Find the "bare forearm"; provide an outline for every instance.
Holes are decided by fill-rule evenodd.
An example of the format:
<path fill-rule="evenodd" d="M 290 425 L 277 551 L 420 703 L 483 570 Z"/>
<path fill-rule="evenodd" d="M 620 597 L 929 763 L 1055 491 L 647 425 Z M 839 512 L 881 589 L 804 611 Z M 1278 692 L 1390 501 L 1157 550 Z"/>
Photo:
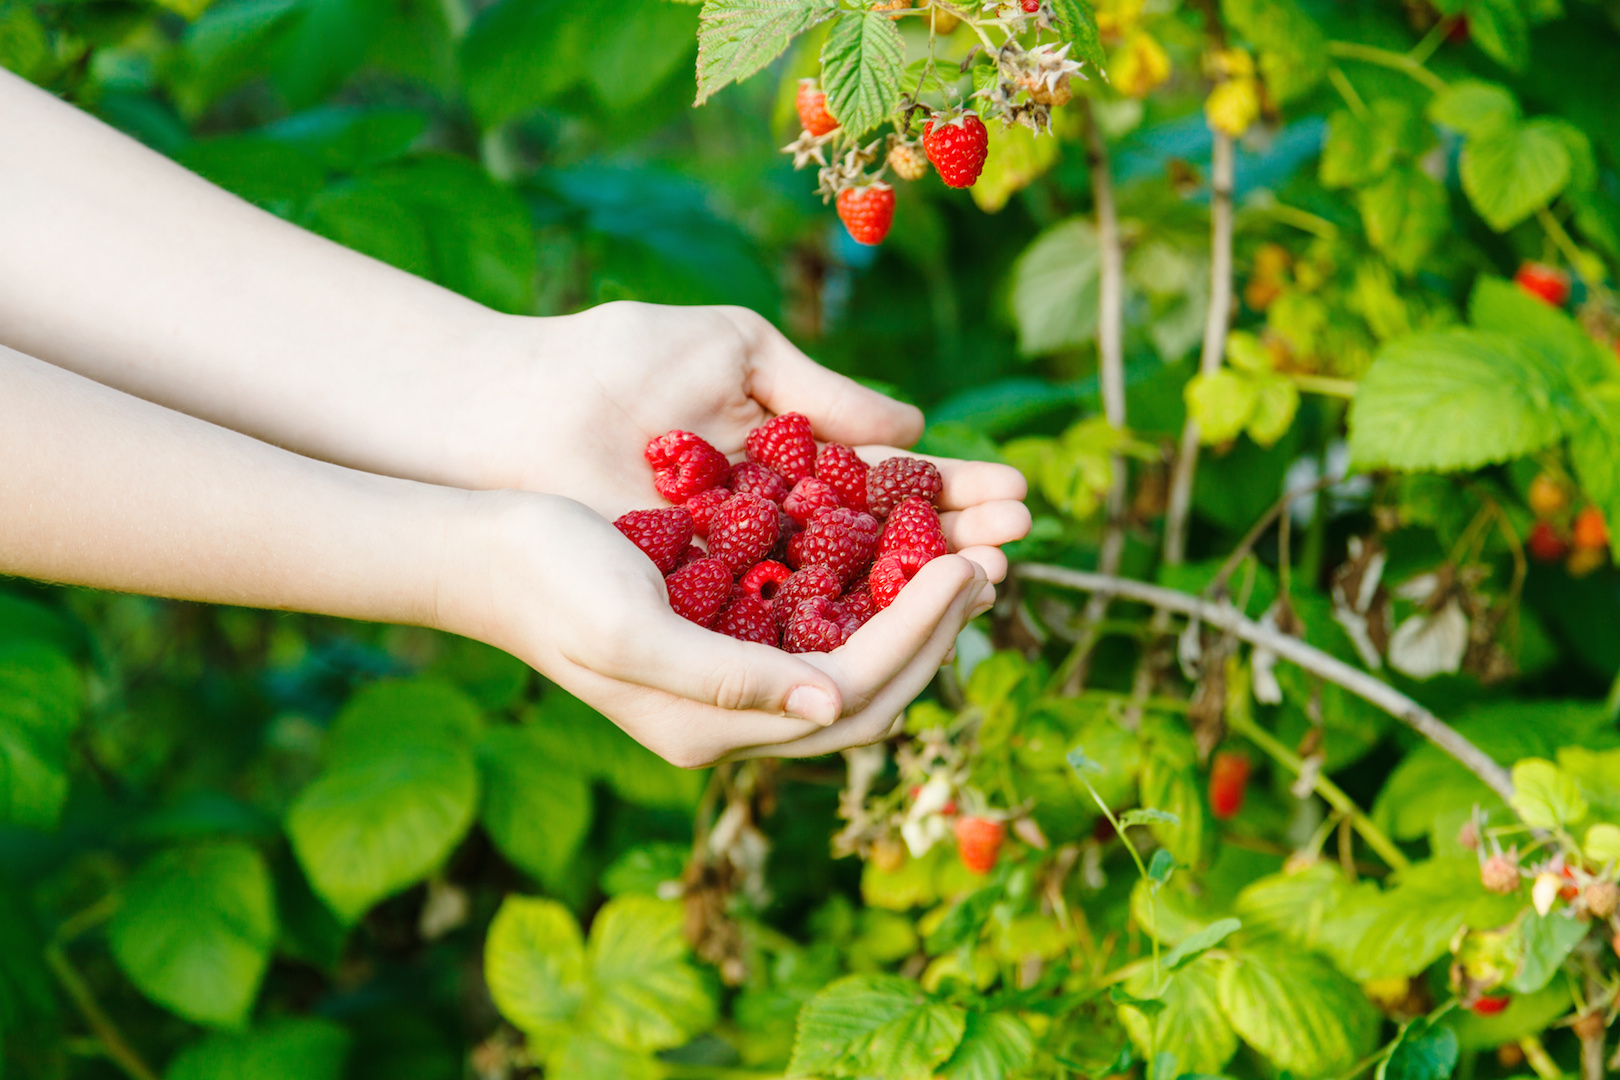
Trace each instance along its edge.
<path fill-rule="evenodd" d="M 438 586 L 448 544 L 474 495 L 354 472 L 299 456 L 115 391 L 19 353 L 0 349 L 0 573 L 195 600 L 308 611 L 372 620 L 436 624 Z"/>
<path fill-rule="evenodd" d="M 482 366 L 503 363 L 500 345 L 514 322 L 455 294 L 305 232 L 222 191 L 93 119 L 0 70 L 0 121 L 7 143 L 0 165 L 0 343 L 149 400 L 317 457 L 377 472 L 468 486 L 474 479 L 458 424 L 481 410 L 477 395 L 498 379 L 478 378 Z"/>

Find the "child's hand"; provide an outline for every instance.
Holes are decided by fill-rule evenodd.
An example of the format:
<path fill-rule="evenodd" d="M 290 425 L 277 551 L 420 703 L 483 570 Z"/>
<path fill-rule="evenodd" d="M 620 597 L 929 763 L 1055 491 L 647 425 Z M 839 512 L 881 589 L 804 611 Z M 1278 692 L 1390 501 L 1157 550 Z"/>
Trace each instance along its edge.
<path fill-rule="evenodd" d="M 935 674 L 964 624 L 994 599 L 981 566 L 954 555 L 935 560 L 905 587 L 899 598 L 832 654 L 793 655 L 762 645 L 737 641 L 686 621 L 671 610 L 658 569 L 600 515 L 569 499 L 512 493 L 475 496 L 477 510 L 453 528 L 442 566 L 438 625 L 511 651 L 611 718 L 650 749 L 679 766 L 696 767 L 734 756 L 823 754 L 884 738 L 895 719 Z"/>

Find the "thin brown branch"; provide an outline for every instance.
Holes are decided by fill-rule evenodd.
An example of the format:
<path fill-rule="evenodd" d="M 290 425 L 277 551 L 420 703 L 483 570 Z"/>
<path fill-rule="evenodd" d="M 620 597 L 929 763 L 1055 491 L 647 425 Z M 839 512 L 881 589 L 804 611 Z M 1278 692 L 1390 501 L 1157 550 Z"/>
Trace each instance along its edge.
<path fill-rule="evenodd" d="M 1123 341 L 1124 274 L 1122 245 L 1108 148 L 1089 99 L 1083 99 L 1088 156 L 1097 220 L 1100 261 L 1099 315 L 1098 330 L 1099 378 L 1105 417 L 1112 428 L 1123 432 L 1127 425 Z M 1107 520 L 1098 556 L 1098 572 L 1110 575 L 1118 574 L 1125 547 L 1129 475 L 1125 454 L 1115 452 L 1111 459 L 1111 481 L 1106 502 Z M 1105 618 L 1112 598 L 1105 593 L 1093 593 L 1083 612 L 1065 692 L 1078 694 L 1085 683 L 1100 624 Z"/>
<path fill-rule="evenodd" d="M 45 955 L 49 968 L 77 1009 L 97 1041 L 101 1044 L 109 1059 L 133 1080 L 158 1080 L 157 1075 L 128 1043 L 121 1032 L 105 1012 L 59 945 L 53 944 L 47 947 Z"/>
<path fill-rule="evenodd" d="M 1117 597 L 1154 606 L 1159 611 L 1193 617 L 1271 652 L 1307 671 L 1341 687 L 1407 724 L 1465 767 L 1504 799 L 1511 799 L 1514 789 L 1508 772 L 1465 737 L 1411 699 L 1380 680 L 1300 640 L 1259 625 L 1228 604 L 1203 600 L 1190 594 L 1129 579 L 1038 564 L 1022 564 L 1015 569 L 1020 578 L 1091 592 L 1103 590 Z"/>

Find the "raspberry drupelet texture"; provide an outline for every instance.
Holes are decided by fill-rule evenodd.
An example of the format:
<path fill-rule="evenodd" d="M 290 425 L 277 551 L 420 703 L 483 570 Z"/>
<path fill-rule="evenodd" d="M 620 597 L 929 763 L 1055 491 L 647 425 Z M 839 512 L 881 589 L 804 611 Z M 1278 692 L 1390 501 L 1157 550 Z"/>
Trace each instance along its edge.
<path fill-rule="evenodd" d="M 737 494 L 725 502 L 713 513 L 708 532 L 709 555 L 723 560 L 734 574 L 741 573 L 765 557 L 777 541 L 780 529 L 779 508 L 767 499 L 748 494 Z"/>
<path fill-rule="evenodd" d="M 682 503 L 693 496 L 724 483 L 731 467 L 725 456 L 696 434 L 680 431 L 672 431 L 649 442 L 645 452 L 646 460 L 654 467 L 654 486 L 661 496 L 674 503 Z"/>
<path fill-rule="evenodd" d="M 842 588 L 842 581 L 831 568 L 817 565 L 808 567 L 795 572 L 780 585 L 773 600 L 773 612 L 779 625 L 785 626 L 797 605 L 805 600 L 818 597 L 829 599 L 837 598 Z"/>
<path fill-rule="evenodd" d="M 745 593 L 735 599 L 718 617 L 712 627 L 715 631 L 740 640 L 775 646 L 779 645 L 779 632 L 770 610 L 770 605 L 756 596 Z"/>
<path fill-rule="evenodd" d="M 830 652 L 844 644 L 854 631 L 832 600 L 824 597 L 815 597 L 799 603 L 791 614 L 784 631 L 783 646 L 789 653 Z"/>
<path fill-rule="evenodd" d="M 691 515 L 695 534 L 706 539 L 713 516 L 718 507 L 731 497 L 732 492 L 722 486 L 697 493 L 685 502 L 684 507 Z"/>
<path fill-rule="evenodd" d="M 904 587 L 932 558 L 925 553 L 915 549 L 900 549 L 880 556 L 874 562 L 868 579 L 872 602 L 879 611 L 891 605 Z"/>
<path fill-rule="evenodd" d="M 946 185 L 955 188 L 971 187 L 979 177 L 988 155 L 988 131 L 975 113 L 968 112 L 949 118 L 939 113 L 926 122 L 922 140 L 925 152 Z"/>
<path fill-rule="evenodd" d="M 707 552 L 701 547 L 695 544 L 689 544 L 685 550 L 678 559 L 676 565 L 677 570 L 689 565 L 694 562 L 708 557 Z"/>
<path fill-rule="evenodd" d="M 892 225 L 895 209 L 895 190 L 888 184 L 878 181 L 865 186 L 846 188 L 836 196 L 836 209 L 850 236 L 855 242 L 867 246 L 876 246 L 885 239 Z"/>
<path fill-rule="evenodd" d="M 739 588 L 745 593 L 763 601 L 768 604 L 774 600 L 783 585 L 792 575 L 790 568 L 779 562 L 767 560 L 758 563 L 746 571 L 739 581 Z"/>
<path fill-rule="evenodd" d="M 798 568 L 814 565 L 825 565 L 835 571 L 842 582 L 852 581 L 865 571 L 876 552 L 880 529 L 878 521 L 869 514 L 844 508 L 822 511 L 789 545 L 789 564 Z"/>
<path fill-rule="evenodd" d="M 683 506 L 659 509 L 627 512 L 614 522 L 615 526 L 656 564 L 661 575 L 667 575 L 675 569 L 693 536 L 693 517 Z"/>
<path fill-rule="evenodd" d="M 732 573 L 726 563 L 716 558 L 702 558 L 676 571 L 665 579 L 672 608 L 684 618 L 705 627 L 710 626 L 727 604 L 733 587 Z"/>
<path fill-rule="evenodd" d="M 948 547 L 938 515 L 932 504 L 920 496 L 911 496 L 901 501 L 887 518 L 879 543 L 879 556 L 902 549 L 912 549 L 923 553 L 930 559 L 946 554 Z"/>
<path fill-rule="evenodd" d="M 816 478 L 829 484 L 837 491 L 845 507 L 864 511 L 868 509 L 867 494 L 867 479 L 870 466 L 859 457 L 851 447 L 836 443 L 829 443 L 821 448 L 815 460 L 814 473 Z"/>
<path fill-rule="evenodd" d="M 871 513 L 880 518 L 886 518 L 901 501 L 914 496 L 922 497 L 932 505 L 937 505 L 944 484 L 938 469 L 931 462 L 915 457 L 897 456 L 886 459 L 873 467 L 867 478 L 868 507 Z"/>
<path fill-rule="evenodd" d="M 832 131 L 840 125 L 828 110 L 826 95 L 814 79 L 800 79 L 796 95 L 796 109 L 804 130 L 813 136 L 819 137 Z"/>
<path fill-rule="evenodd" d="M 810 422 L 804 415 L 796 413 L 785 413 L 774 418 L 749 433 L 745 441 L 748 461 L 771 468 L 790 485 L 812 474 L 817 451 Z"/>
<path fill-rule="evenodd" d="M 783 477 L 770 467 L 750 461 L 745 461 L 732 466 L 729 485 L 734 493 L 758 495 L 780 505 L 787 496 L 791 486 Z"/>
<path fill-rule="evenodd" d="M 820 511 L 840 508 L 844 504 L 838 492 L 831 484 L 811 476 L 801 480 L 795 485 L 782 504 L 783 510 L 801 527 L 806 526 Z"/>

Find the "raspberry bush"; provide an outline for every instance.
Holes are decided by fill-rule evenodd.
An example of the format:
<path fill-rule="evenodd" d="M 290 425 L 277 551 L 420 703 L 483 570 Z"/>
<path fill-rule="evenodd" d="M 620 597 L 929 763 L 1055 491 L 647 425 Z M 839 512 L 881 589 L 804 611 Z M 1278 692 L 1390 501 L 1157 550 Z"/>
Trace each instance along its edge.
<path fill-rule="evenodd" d="M 924 406 L 930 422 L 916 457 L 841 446 L 790 414 L 721 453 L 702 431 L 665 433 L 646 447 L 647 503 L 617 523 L 660 569 L 673 607 L 717 635 L 804 651 L 839 649 L 949 546 L 926 454 L 1004 460 L 1025 472 L 1036 522 L 998 599 L 887 740 L 833 759 L 677 770 L 508 656 L 428 632 L 4 583 L 0 594 L 0 1073 L 29 1080 L 758 1078 L 1510 1080 L 1614 1073 L 1620 969 L 1620 588 L 1613 522 L 1620 513 L 1620 35 L 1613 4 L 1447 0 L 1136 2 L 1129 0 L 624 0 L 608 7 L 543 0 L 380 5 L 372 0 L 11 2 L 0 5 L 0 61 L 271 212 L 511 314 L 555 315 L 614 300 L 743 304 L 767 314 L 815 358 Z"/>

